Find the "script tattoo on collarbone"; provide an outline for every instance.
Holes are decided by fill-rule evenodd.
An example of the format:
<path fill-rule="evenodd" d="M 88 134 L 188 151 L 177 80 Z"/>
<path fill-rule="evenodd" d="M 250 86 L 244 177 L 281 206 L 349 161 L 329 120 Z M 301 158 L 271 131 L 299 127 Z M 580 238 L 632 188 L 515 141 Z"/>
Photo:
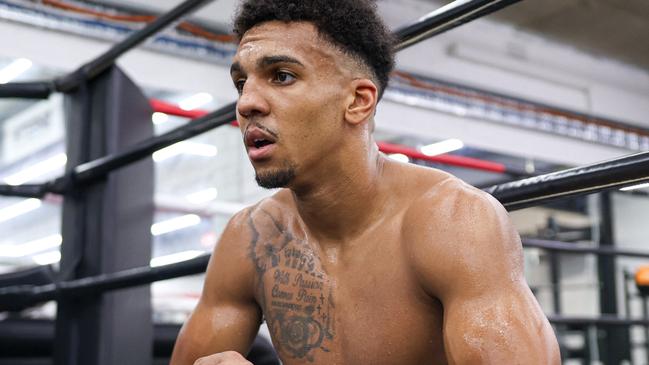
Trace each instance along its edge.
<path fill-rule="evenodd" d="M 249 223 L 252 233 L 252 237 L 249 250 L 249 256 L 254 262 L 258 275 L 260 296 L 266 320 L 279 351 L 297 359 L 305 359 L 313 363 L 316 349 L 329 353 L 328 343 L 334 339 L 334 305 L 331 286 L 317 256 L 308 242 L 295 236 L 293 232 L 268 213 L 260 209 L 253 220 L 252 213 L 249 217 Z"/>

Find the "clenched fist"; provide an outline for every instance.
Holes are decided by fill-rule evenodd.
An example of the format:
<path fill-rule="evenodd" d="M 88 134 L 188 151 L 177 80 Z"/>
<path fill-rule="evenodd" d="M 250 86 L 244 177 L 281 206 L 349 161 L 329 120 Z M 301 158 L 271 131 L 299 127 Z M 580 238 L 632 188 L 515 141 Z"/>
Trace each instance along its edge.
<path fill-rule="evenodd" d="M 235 351 L 228 351 L 200 358 L 194 362 L 194 365 L 254 365 L 245 359 L 242 355 Z"/>

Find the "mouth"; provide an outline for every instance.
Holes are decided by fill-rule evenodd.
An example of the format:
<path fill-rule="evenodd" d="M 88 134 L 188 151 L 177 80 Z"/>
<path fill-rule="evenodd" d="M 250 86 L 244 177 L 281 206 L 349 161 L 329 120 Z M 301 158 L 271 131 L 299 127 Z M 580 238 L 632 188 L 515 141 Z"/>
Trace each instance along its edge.
<path fill-rule="evenodd" d="M 253 142 L 251 147 L 257 148 L 258 149 L 264 147 L 268 145 L 274 144 L 274 143 L 266 139 L 255 139 Z"/>
<path fill-rule="evenodd" d="M 244 141 L 247 148 L 249 157 L 252 161 L 256 161 L 268 158 L 276 142 L 276 137 L 261 129 L 253 127 L 245 133 Z"/>

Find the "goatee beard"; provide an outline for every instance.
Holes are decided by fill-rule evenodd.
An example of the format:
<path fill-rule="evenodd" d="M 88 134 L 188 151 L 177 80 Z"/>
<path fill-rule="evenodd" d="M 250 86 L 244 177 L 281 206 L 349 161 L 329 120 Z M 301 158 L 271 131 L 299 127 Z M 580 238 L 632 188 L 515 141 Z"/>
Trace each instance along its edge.
<path fill-rule="evenodd" d="M 282 188 L 287 187 L 290 182 L 294 179 L 296 174 L 295 167 L 287 163 L 284 168 L 277 169 L 270 171 L 260 172 L 262 173 L 256 172 L 255 178 L 259 186 L 268 189 Z"/>

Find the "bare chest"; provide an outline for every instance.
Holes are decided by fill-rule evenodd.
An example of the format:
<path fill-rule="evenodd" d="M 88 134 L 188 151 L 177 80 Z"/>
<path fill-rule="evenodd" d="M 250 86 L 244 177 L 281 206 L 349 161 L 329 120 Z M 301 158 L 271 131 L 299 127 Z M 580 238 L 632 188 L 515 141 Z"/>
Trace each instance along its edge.
<path fill-rule="evenodd" d="M 275 346 L 285 364 L 357 364 L 361 363 L 384 364 L 444 364 L 441 334 L 441 309 L 422 298 L 420 290 L 402 261 L 396 236 L 385 235 L 376 250 L 359 251 L 343 265 L 324 258 L 311 242 L 306 241 L 278 223 L 274 226 L 277 232 L 261 231 L 250 247 L 250 256 L 255 262 L 257 270 L 257 299 L 261 306 Z"/>

